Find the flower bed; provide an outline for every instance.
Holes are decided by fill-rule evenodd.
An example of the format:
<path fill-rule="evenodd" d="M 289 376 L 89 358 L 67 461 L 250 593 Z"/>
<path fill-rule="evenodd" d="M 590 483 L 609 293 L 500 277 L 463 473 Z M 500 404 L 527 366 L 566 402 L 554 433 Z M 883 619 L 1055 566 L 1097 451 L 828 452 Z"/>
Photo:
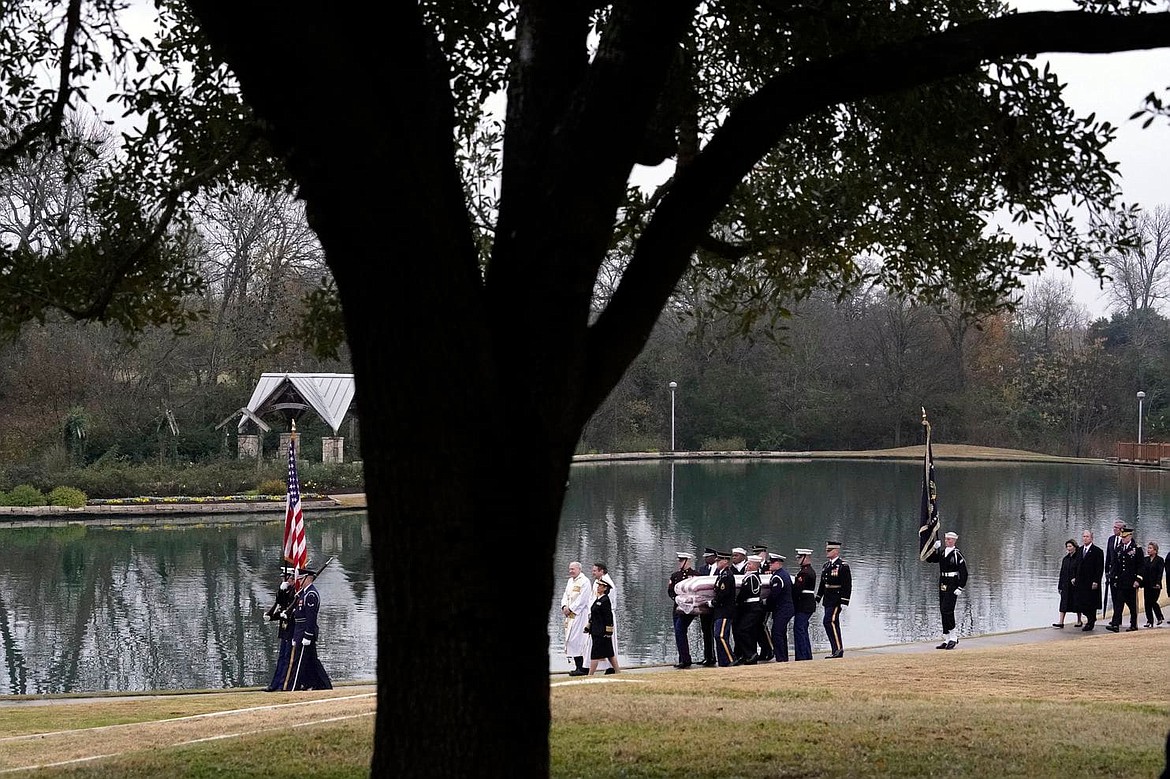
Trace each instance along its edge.
<path fill-rule="evenodd" d="M 260 495 L 195 496 L 142 496 L 129 498 L 89 499 L 85 505 L 94 506 L 115 506 L 195 504 L 252 503 L 268 502 L 275 503 L 283 503 L 286 499 L 286 495 Z M 302 501 L 329 500 L 328 496 L 317 493 L 302 493 Z"/>

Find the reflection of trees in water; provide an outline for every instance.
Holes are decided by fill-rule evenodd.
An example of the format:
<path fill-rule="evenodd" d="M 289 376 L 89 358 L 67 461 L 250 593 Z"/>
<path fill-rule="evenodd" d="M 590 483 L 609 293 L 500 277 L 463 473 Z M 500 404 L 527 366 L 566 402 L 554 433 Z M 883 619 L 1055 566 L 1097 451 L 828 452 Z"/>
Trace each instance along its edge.
<path fill-rule="evenodd" d="M 281 523 L 137 530 L 88 528 L 8 530 L 1 534 L 11 553 L 0 559 L 0 637 L 6 664 L 0 694 L 171 688 L 217 688 L 268 683 L 277 650 L 276 626 L 263 620 L 279 582 Z M 327 517 L 312 513 L 308 519 L 309 546 L 320 563 L 333 554 L 338 558 L 317 584 L 322 593 L 322 655 L 336 679 L 372 677 L 376 634 L 371 565 L 364 514 Z"/>

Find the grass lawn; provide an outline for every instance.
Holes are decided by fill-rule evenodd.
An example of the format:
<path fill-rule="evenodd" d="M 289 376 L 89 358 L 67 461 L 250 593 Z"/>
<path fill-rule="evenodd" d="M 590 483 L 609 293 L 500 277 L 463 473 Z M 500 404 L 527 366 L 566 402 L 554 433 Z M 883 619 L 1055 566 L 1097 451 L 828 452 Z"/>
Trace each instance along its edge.
<path fill-rule="evenodd" d="M 1170 727 L 1170 628 L 1115 635 L 1102 632 L 1072 640 L 930 652 L 846 656 L 842 659 L 721 669 L 638 671 L 584 679 L 553 676 L 550 697 L 553 777 L 1002 777 L 1157 777 L 1164 765 L 1165 738 Z M 32 701 L 0 706 L 0 773 L 36 765 L 19 776 L 150 777 L 356 777 L 368 775 L 376 703 L 371 685 L 351 685 L 326 693 L 232 692 L 119 699 Z"/>

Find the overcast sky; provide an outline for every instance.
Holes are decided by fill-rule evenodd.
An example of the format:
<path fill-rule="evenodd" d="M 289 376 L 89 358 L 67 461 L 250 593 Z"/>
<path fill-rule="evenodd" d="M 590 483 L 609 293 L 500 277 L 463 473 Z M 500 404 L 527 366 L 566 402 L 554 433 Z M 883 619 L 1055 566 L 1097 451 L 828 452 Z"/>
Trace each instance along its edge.
<path fill-rule="evenodd" d="M 1047 60 L 1066 86 L 1065 101 L 1080 115 L 1095 113 L 1098 120 L 1106 120 L 1118 128 L 1116 139 L 1109 147 L 1109 154 L 1119 164 L 1125 200 L 1150 209 L 1160 204 L 1170 205 L 1170 121 L 1158 118 L 1144 131 L 1141 126 L 1145 119 L 1130 121 L 1129 117 L 1143 107 L 1145 96 L 1154 91 L 1166 98 L 1165 90 L 1170 84 L 1170 48 L 1150 51 L 1102 55 L 1045 55 L 1035 58 L 1038 65 Z M 1074 285 L 1080 302 L 1095 316 L 1104 315 L 1106 306 L 1096 282 L 1079 272 L 1074 278 Z M 1013 4 L 1021 11 L 1074 9 L 1074 3 L 1048 0 L 1017 0 Z"/>

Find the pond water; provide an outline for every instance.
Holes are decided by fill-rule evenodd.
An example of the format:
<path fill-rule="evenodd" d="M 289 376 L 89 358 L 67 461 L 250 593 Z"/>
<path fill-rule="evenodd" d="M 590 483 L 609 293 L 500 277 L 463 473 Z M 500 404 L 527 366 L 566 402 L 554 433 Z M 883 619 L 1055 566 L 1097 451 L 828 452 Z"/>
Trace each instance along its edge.
<path fill-rule="evenodd" d="M 810 546 L 819 559 L 826 539 L 839 539 L 854 575 L 854 595 L 841 623 L 846 648 L 933 638 L 938 628 L 936 566 L 919 564 L 916 549 L 921 463 L 859 460 L 755 461 L 597 464 L 574 465 L 552 566 L 556 582 L 549 609 L 550 670 L 565 670 L 559 602 L 569 561 L 605 561 L 615 580 L 620 659 L 630 665 L 676 661 L 666 586 L 678 552 L 763 544 L 793 560 L 796 546 Z M 233 687 L 268 684 L 277 647 L 276 627 L 262 619 L 273 598 L 282 528 L 280 514 L 228 525 L 139 529 L 82 528 L 0 529 L 0 648 L 4 657 L 0 694 Z M 936 468 L 943 530 L 956 530 L 972 576 L 956 613 L 963 633 L 974 634 L 1046 625 L 1057 616 L 1056 582 L 1064 541 L 1088 526 L 1102 543 L 1115 517 L 1137 524 L 1139 541 L 1170 542 L 1167 473 L 1106 466 L 939 462 Z M 369 537 L 363 512 L 307 514 L 308 543 L 315 560 L 337 557 L 316 583 L 323 597 L 321 659 L 335 681 L 374 679 L 376 616 Z M 827 647 L 818 615 L 812 622 L 814 650 Z M 697 623 L 691 641 L 699 649 Z"/>

